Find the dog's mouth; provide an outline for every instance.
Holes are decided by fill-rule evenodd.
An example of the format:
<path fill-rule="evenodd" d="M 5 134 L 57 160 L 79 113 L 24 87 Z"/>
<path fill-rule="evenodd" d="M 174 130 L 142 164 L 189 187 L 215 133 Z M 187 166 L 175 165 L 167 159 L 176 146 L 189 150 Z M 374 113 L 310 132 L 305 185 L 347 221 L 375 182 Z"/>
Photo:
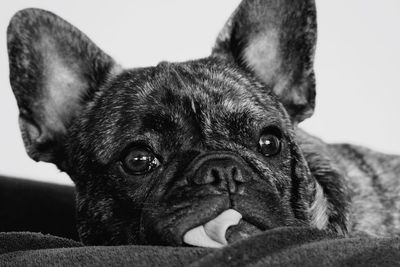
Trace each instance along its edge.
<path fill-rule="evenodd" d="M 233 209 L 228 209 L 223 212 L 213 219 L 204 224 L 191 229 L 186 232 L 183 237 L 183 241 L 185 244 L 199 247 L 204 247 L 219 248 L 237 241 L 244 239 L 261 231 L 260 229 L 245 220 L 242 219 L 242 214 Z"/>
<path fill-rule="evenodd" d="M 144 209 L 141 215 L 140 232 L 143 244 L 152 244 L 174 246 L 180 246 L 184 245 L 189 246 L 219 248 L 236 242 L 258 234 L 266 230 L 281 226 L 290 225 L 294 219 L 289 212 L 286 212 L 284 208 L 279 208 L 274 199 L 267 191 L 263 193 L 264 198 L 258 198 L 257 192 L 253 194 L 247 193 L 244 195 L 233 195 L 229 197 L 225 194 L 206 195 L 193 193 L 192 196 L 195 201 L 159 201 L 155 209 Z"/>

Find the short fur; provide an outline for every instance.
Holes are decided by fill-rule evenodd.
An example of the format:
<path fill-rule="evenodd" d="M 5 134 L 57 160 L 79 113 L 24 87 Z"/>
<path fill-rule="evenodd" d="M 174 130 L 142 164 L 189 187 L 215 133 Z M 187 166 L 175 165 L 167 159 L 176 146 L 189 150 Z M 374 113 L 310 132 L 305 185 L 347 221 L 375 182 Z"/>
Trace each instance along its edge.
<path fill-rule="evenodd" d="M 182 237 L 185 232 L 208 221 L 226 209 L 233 208 L 243 214 L 243 222 L 228 233 L 233 237 L 238 230 L 251 234 L 281 226 L 308 225 L 342 234 L 361 232 L 376 235 L 391 235 L 400 233 L 400 186 L 398 177 L 400 173 L 400 157 L 385 155 L 352 145 L 329 145 L 301 130 L 296 125 L 313 114 L 315 103 L 315 85 L 313 62 L 316 38 L 316 14 L 314 0 L 244 0 L 222 30 L 210 57 L 181 63 L 163 62 L 156 66 L 147 68 L 123 69 L 78 30 L 52 13 L 37 9 L 22 10 L 13 17 L 8 28 L 8 48 L 10 63 L 10 81 L 20 109 L 20 125 L 27 152 L 34 160 L 52 162 L 69 174 L 76 186 L 77 194 L 78 226 L 80 237 L 86 244 L 156 244 L 183 245 Z M 130 175 L 121 168 L 121 159 L 135 144 L 146 145 L 159 157 L 160 166 L 145 175 Z M 282 141 L 281 152 L 270 158 L 261 153 L 258 140 L 263 131 L 278 131 Z M 212 176 L 213 182 L 208 181 L 208 171 L 229 167 L 233 171 L 223 177 Z"/>

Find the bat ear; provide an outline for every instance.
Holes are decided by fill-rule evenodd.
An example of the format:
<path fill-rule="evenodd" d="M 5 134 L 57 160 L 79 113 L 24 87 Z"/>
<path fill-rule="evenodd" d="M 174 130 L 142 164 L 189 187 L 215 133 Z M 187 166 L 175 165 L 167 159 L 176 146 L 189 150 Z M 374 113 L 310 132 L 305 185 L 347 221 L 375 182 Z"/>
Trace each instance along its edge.
<path fill-rule="evenodd" d="M 315 106 L 315 81 L 313 67 L 313 63 L 316 38 L 316 10 L 314 0 L 244 0 L 235 11 L 221 32 L 212 53 L 213 56 L 222 57 L 234 61 L 241 67 L 253 73 L 277 95 L 294 122 L 299 122 L 311 116 Z"/>
<path fill-rule="evenodd" d="M 14 15 L 8 27 L 7 38 L 10 72 L 10 82 L 17 101 L 20 113 L 19 120 L 25 147 L 29 156 L 35 160 L 51 162 L 61 165 L 64 157 L 64 142 L 65 136 L 71 123 L 81 112 L 85 104 L 104 83 L 119 70 L 118 65 L 81 32 L 64 20 L 49 12 L 37 9 L 25 9 Z"/>

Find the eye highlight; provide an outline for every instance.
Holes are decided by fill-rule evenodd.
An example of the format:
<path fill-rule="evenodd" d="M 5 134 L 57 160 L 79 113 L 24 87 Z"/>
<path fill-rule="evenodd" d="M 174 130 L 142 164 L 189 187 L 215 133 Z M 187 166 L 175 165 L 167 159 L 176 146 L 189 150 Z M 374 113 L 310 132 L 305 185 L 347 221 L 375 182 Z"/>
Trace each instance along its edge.
<path fill-rule="evenodd" d="M 149 148 L 141 146 L 136 146 L 138 147 L 133 147 L 128 150 L 124 155 L 120 161 L 123 169 L 126 173 L 134 175 L 142 175 L 150 172 L 160 165 L 160 162 L 154 154 Z"/>
<path fill-rule="evenodd" d="M 278 129 L 272 128 L 273 129 L 268 129 L 264 131 L 263 132 L 259 139 L 259 144 L 262 155 L 263 154 L 268 157 L 273 156 L 277 154 L 281 151 L 282 143 L 281 138 L 282 140 L 282 135 L 280 131 Z"/>

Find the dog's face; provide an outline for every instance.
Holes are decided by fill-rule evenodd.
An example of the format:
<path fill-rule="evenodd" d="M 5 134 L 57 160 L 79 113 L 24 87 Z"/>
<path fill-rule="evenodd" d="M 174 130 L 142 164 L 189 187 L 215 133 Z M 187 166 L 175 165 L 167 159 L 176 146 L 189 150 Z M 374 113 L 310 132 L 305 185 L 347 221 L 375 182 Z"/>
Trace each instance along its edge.
<path fill-rule="evenodd" d="M 20 124 L 28 154 L 34 159 L 52 162 L 68 173 L 76 184 L 79 232 L 83 241 L 92 244 L 139 244 L 192 245 L 217 247 L 265 230 L 281 226 L 310 224 L 322 228 L 329 227 L 328 208 L 319 184 L 314 179 L 295 140 L 293 129 L 298 122 L 311 115 L 314 105 L 314 81 L 312 62 L 315 40 L 315 13 L 313 1 L 296 2 L 284 1 L 249 1 L 242 3 L 221 33 L 211 57 L 182 63 L 161 63 L 154 67 L 124 70 L 81 33 L 66 22 L 52 14 L 41 10 L 24 10 L 15 15 L 9 26 L 8 37 L 11 83 L 20 108 Z"/>
<path fill-rule="evenodd" d="M 186 232 L 210 221 L 226 210 L 235 209 L 244 218 L 227 239 L 232 242 L 236 238 L 279 226 L 290 225 L 306 220 L 307 196 L 300 191 L 297 199 L 293 199 L 291 191 L 303 188 L 307 179 L 292 179 L 301 158 L 296 152 L 290 120 L 282 106 L 272 94 L 254 94 L 264 86 L 248 78 L 236 68 L 218 60 L 207 59 L 187 63 L 175 64 L 164 63 L 154 68 L 126 71 L 109 83 L 108 87 L 94 102 L 76 126 L 67 143 L 72 146 L 67 169 L 74 168 L 72 178 L 77 182 L 83 237 L 91 240 L 93 234 L 103 242 L 111 238 L 115 242 L 132 242 L 137 239 L 144 243 L 181 245 Z M 97 232 L 89 223 L 95 218 L 102 231 Z"/>

